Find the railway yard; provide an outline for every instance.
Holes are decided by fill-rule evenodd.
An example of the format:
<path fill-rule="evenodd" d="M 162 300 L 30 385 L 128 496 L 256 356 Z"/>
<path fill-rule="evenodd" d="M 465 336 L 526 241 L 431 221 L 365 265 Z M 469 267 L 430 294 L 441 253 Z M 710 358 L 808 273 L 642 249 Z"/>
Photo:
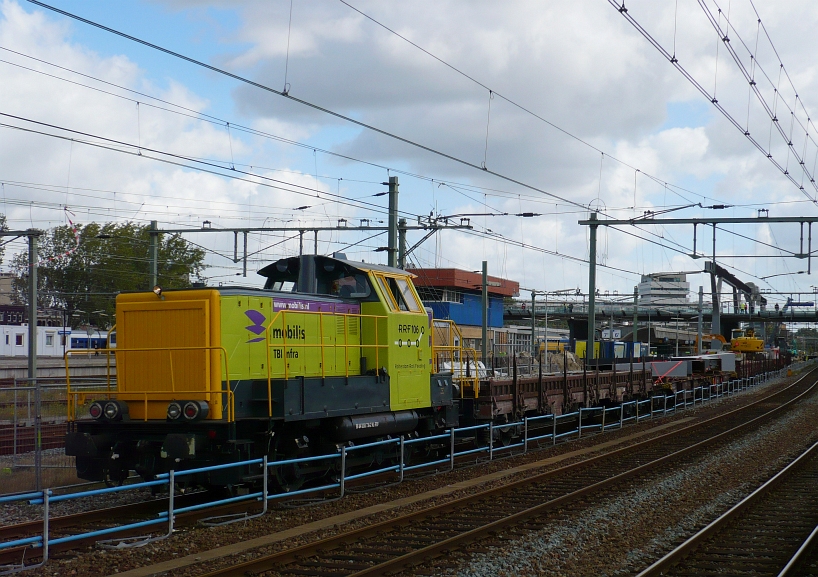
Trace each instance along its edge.
<path fill-rule="evenodd" d="M 818 139 L 807 102 L 815 81 L 818 4 L 733 1 L 559 3 L 335 2 L 83 1 L 1 0 L 0 167 L 0 574 L 39 577 L 543 577 L 818 577 L 818 285 L 811 285 Z"/>
<path fill-rule="evenodd" d="M 104 549 L 81 540 L 68 550 L 55 549 L 47 566 L 30 572 L 37 575 L 298 575 L 542 575 L 630 575 L 640 573 L 724 513 L 818 441 L 813 424 L 818 417 L 817 370 L 809 366 L 799 376 L 777 379 L 728 397 L 600 435 L 596 434 L 492 461 L 460 460 L 454 471 L 408 479 L 403 484 L 376 488 L 378 477 L 351 489 L 346 497 L 306 506 L 304 500 L 278 504 L 262 517 L 221 527 L 201 527 L 196 522 L 221 511 L 177 515 L 177 530 L 171 538 L 128 550 Z M 767 520 L 768 526 L 732 521 L 740 534 L 721 528 L 706 546 L 688 545 L 681 556 L 666 561 L 678 575 L 716 574 L 728 565 L 738 574 L 777 575 L 815 526 L 815 484 L 803 481 L 815 470 L 814 457 L 790 484 L 778 484 L 771 513 L 755 507 L 742 515 Z M 69 519 L 74 501 L 53 505 L 52 529 L 59 535 L 60 526 L 91 530 L 104 525 L 106 518 L 126 519 L 134 505 L 119 504 L 119 508 Z M 771 532 L 787 534 L 752 555 L 746 574 L 739 569 L 746 543 Z M 22 533 L 23 508 L 5 510 L 6 532 Z M 807 558 L 790 575 L 809 575 Z M 150 505 L 160 512 L 167 504 L 159 498 Z M 200 493 L 175 496 L 195 503 Z M 104 506 L 109 497 L 100 497 L 93 508 Z"/>

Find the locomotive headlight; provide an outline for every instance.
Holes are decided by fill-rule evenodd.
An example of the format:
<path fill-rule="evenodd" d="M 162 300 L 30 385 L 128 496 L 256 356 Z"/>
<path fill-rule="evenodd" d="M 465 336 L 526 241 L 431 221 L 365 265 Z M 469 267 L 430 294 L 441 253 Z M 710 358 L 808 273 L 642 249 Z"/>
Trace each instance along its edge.
<path fill-rule="evenodd" d="M 192 402 L 188 402 L 184 407 L 184 415 L 186 419 L 192 420 L 196 418 L 199 414 L 200 410 L 197 404 Z"/>
<path fill-rule="evenodd" d="M 183 412 L 185 419 L 192 421 L 207 417 L 209 407 L 206 401 L 189 401 L 184 405 Z"/>
<path fill-rule="evenodd" d="M 110 401 L 105 403 L 103 411 L 105 416 L 108 420 L 114 420 L 121 416 L 121 408 L 119 404 L 115 401 Z"/>
<path fill-rule="evenodd" d="M 182 408 L 179 402 L 175 402 L 170 403 L 167 410 L 167 418 L 170 420 L 176 420 L 181 416 L 182 412 Z"/>
<path fill-rule="evenodd" d="M 103 416 L 103 407 L 101 403 L 97 401 L 91 404 L 89 408 L 89 413 L 91 417 L 98 420 Z"/>

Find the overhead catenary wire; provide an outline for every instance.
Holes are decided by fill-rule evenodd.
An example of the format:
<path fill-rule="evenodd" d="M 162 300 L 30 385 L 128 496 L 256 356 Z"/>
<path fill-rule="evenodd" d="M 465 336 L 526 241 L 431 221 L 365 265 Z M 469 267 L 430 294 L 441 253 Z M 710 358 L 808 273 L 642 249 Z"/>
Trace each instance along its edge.
<path fill-rule="evenodd" d="M 752 51 L 731 22 L 728 15 L 725 26 L 731 31 L 734 38 L 738 38 L 741 44 L 750 56 L 751 62 L 751 70 L 749 71 L 733 47 L 725 29 L 724 32 L 713 18 L 704 0 L 698 0 L 700 6 L 705 13 L 724 43 L 735 63 L 746 79 L 751 93 L 754 93 L 764 109 L 770 117 L 771 121 L 788 147 L 788 158 L 792 152 L 804 169 L 804 173 L 810 176 L 810 182 L 815 182 L 813 177 L 806 168 L 804 161 L 797 153 L 792 140 L 792 131 L 796 122 L 805 133 L 805 138 L 817 144 L 809 135 L 809 127 L 802 124 L 795 114 L 799 101 L 807 117 L 807 125 L 812 124 L 808 113 L 771 40 L 768 35 L 769 42 L 779 61 L 779 71 L 784 73 L 790 82 L 795 98 L 794 107 L 790 107 L 782 97 L 781 102 L 790 112 L 790 134 L 786 134 L 781 124 L 777 122 L 776 115 L 759 91 L 754 74 L 755 69 L 761 70 L 768 83 L 772 81 L 757 60 L 757 51 Z M 780 93 L 780 80 L 775 92 L 776 100 Z M 721 15 L 722 11 L 716 0 L 710 0 L 715 4 Z M 760 27 L 762 23 L 754 6 L 753 6 Z M 785 172 L 789 166 L 785 165 Z"/>
<path fill-rule="evenodd" d="M 545 252 L 561 258 L 565 258 L 582 262 L 587 262 L 579 258 L 534 246 L 520 241 L 519 243 L 513 242 L 519 246 L 537 251 Z M 67 137 L 60 136 L 6 124 L 0 123 L 0 127 L 3 127 L 26 131 L 58 138 L 67 139 Z M 84 142 L 82 143 L 104 148 L 118 152 L 127 154 L 136 155 L 136 153 L 131 152 L 117 148 L 90 142 Z M 71 132 L 80 132 L 33 121 L 12 115 L 8 115 L 0 112 L 0 116 L 5 116 L 27 121 L 33 122 L 37 124 L 44 125 L 61 130 L 65 130 Z M 194 169 L 212 173 L 230 178 L 236 178 L 240 180 L 246 180 L 246 179 L 230 174 L 225 174 L 214 172 L 208 169 L 199 167 L 189 167 Z M 93 138 L 99 138 L 103 140 L 110 141 L 121 145 L 133 147 L 133 145 L 100 137 L 86 133 L 81 133 L 82 135 Z M 146 154 L 140 154 L 142 158 L 157 160 L 174 164 L 181 165 L 180 163 L 163 159 L 156 158 Z M 154 153 L 164 154 L 168 154 L 177 158 L 186 158 L 179 155 L 173 155 L 152 149 L 142 148 L 142 150 Z M 604 268 L 634 274 L 624 269 L 601 265 Z M 275 186 L 265 183 L 258 183 L 248 180 L 246 181 L 255 184 L 260 184 L 274 188 L 280 188 Z M 510 239 L 503 238 L 502 242 L 511 242 Z M 496 240 L 496 235 L 491 235 Z M 191 229 L 194 233 L 197 229 Z M 257 177 L 259 175 L 250 175 Z M 480 235 L 485 237 L 487 235 Z"/>
<path fill-rule="evenodd" d="M 87 145 L 148 158 L 154 160 L 212 173 L 221 176 L 232 178 L 231 172 L 269 182 L 258 182 L 244 178 L 237 179 L 257 185 L 261 185 L 315 198 L 328 197 L 334 197 L 338 203 L 359 208 L 364 206 L 384 214 L 388 211 L 376 204 L 364 201 L 348 202 L 343 196 L 301 185 L 237 169 L 232 170 L 228 169 L 227 173 L 218 172 L 214 169 L 226 170 L 217 163 L 197 159 L 183 155 L 146 147 L 138 147 L 130 143 L 56 125 L 5 113 L 0 112 L 0 116 L 34 124 L 102 141 L 106 144 L 96 142 L 80 140 L 8 124 L 0 123 L 0 127 L 28 132 L 65 140 L 70 140 Z M 134 149 L 159 154 L 175 159 L 175 161 L 129 152 Z M 177 161 L 186 161 L 204 165 L 206 168 L 187 166 Z M 417 215 L 403 211 L 399 211 L 405 215 L 417 217 Z"/>
<path fill-rule="evenodd" d="M 309 101 L 298 98 L 242 76 L 163 47 L 91 20 L 55 7 L 38 0 L 26 0 L 31 3 L 54 12 L 156 50 L 262 90 L 288 99 L 299 104 L 411 146 L 467 167 L 484 172 L 517 185 L 582 208 L 586 205 L 563 197 L 496 171 L 490 170 L 472 162 L 401 136 L 394 133 Z"/>
<path fill-rule="evenodd" d="M 155 105 L 127 97 L 120 94 L 71 80 L 39 70 L 1 59 L 0 63 L 6 64 L 118 98 L 126 99 L 132 102 L 192 119 L 207 122 L 215 126 L 230 125 L 230 129 L 294 146 L 320 152 L 324 154 L 434 183 L 450 184 L 479 191 L 488 191 L 487 194 L 496 193 L 497 197 L 520 196 L 520 192 L 505 191 L 475 184 L 445 181 L 413 172 L 368 161 L 286 138 L 229 121 L 126 87 L 1 46 L 0 50 L 4 50 L 26 58 L 106 84 L 128 92 L 166 104 L 181 110 Z M 237 163 L 231 159 L 233 165 L 297 174 L 303 174 L 303 172 L 262 166 Z M 552 202 L 542 200 L 539 196 L 522 195 L 533 202 Z M 344 177 L 344 180 L 351 182 L 367 182 L 380 185 L 380 181 L 361 181 Z M 203 158 L 211 162 L 228 164 L 226 161 Z M 337 180 L 338 177 L 321 175 L 319 178 Z M 197 157 L 190 158 L 203 159 Z"/>
<path fill-rule="evenodd" d="M 609 4 L 613 7 L 674 67 L 681 73 L 683 77 L 713 105 L 724 117 L 731 124 L 744 135 L 747 140 L 760 152 L 794 185 L 814 204 L 818 205 L 818 200 L 807 193 L 805 189 L 769 151 L 719 102 L 714 93 L 712 94 L 655 38 L 633 17 L 625 6 L 624 1 L 614 0 L 608 0 Z M 720 26 L 711 13 L 706 10 L 701 0 L 699 2 L 716 30 L 721 31 Z M 733 58 L 737 58 L 723 35 L 718 41 L 726 45 Z M 815 179 L 811 179 L 813 187 L 818 190 Z M 801 164 L 803 170 L 806 170 L 805 164 Z"/>
<path fill-rule="evenodd" d="M 238 170 L 229 170 L 224 173 L 213 170 L 213 168 L 223 169 L 223 167 L 203 161 L 197 161 L 183 155 L 161 151 L 156 149 L 141 147 L 140 152 L 144 151 L 169 156 L 176 160 L 170 160 L 156 157 L 145 154 L 137 154 L 119 147 L 135 148 L 133 144 L 55 125 L 1 112 L 0 116 L 31 123 L 42 126 L 101 140 L 107 144 L 103 144 L 88 141 L 73 140 L 77 142 L 139 157 L 185 167 L 255 184 L 288 191 L 309 196 L 319 192 L 328 196 L 336 196 L 331 193 L 327 193 L 301 185 L 289 183 L 256 174 Z M 72 140 L 67 137 L 13 125 L 0 123 L 0 127 L 19 130 L 66 140 Z M 237 176 L 234 172 L 255 178 L 276 183 L 258 182 Z M 182 160 L 204 164 L 206 168 L 186 165 L 179 160 Z M 285 184 L 302 190 L 295 190 L 281 187 L 281 184 Z M 339 199 L 338 202 L 352 206 L 357 206 Z M 401 213 L 416 217 L 418 216 L 400 210 Z M 381 212 L 385 212 L 380 206 L 376 208 Z M 521 241 L 523 246 L 534 246 L 526 244 Z"/>
<path fill-rule="evenodd" d="M 428 50 L 350 3 L 346 0 L 338 0 L 343 4 L 373 23 L 399 38 L 456 73 L 489 92 L 490 96 L 499 98 L 516 108 L 549 126 L 592 150 L 601 154 L 606 154 L 612 160 L 632 170 L 637 170 L 637 168 L 622 160 L 609 154 L 586 140 L 559 126 L 510 97 L 505 95 L 469 74 Z M 692 191 L 685 191 L 705 199 L 718 200 Z M 643 173 L 649 178 L 653 179 L 657 182 L 662 182 L 659 178 Z"/>
<path fill-rule="evenodd" d="M 383 165 L 289 139 L 230 121 L 127 87 L 7 48 L 0 46 L 0 50 L 6 51 L 116 88 L 131 93 L 166 104 L 175 108 L 168 108 L 140 101 L 109 91 L 5 60 L 0 59 L 0 63 L 8 64 L 35 73 L 119 98 L 123 98 L 144 106 L 149 106 L 167 112 L 210 123 L 216 126 L 223 126 L 229 123 L 231 129 L 290 145 L 313 150 L 332 156 L 434 183 L 435 182 L 483 191 L 490 196 L 507 197 L 517 197 L 522 196 L 532 202 L 550 203 L 551 201 L 517 191 L 506 191 L 480 185 L 445 181 L 413 172 Z M 693 201 L 681 193 L 693 194 L 704 198 L 708 197 L 671 183 L 667 183 L 639 169 L 633 169 L 689 203 Z M 232 163 L 238 166 L 246 166 L 268 170 L 302 174 L 301 172 L 255 165 Z M 320 178 L 337 179 L 333 176 L 322 176 Z M 614 157 L 608 155 L 611 159 L 622 163 Z"/>

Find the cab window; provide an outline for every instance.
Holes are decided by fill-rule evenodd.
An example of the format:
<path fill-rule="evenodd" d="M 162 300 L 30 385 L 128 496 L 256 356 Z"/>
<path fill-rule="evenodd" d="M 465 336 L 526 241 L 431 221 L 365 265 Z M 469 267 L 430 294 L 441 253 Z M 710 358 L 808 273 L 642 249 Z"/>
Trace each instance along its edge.
<path fill-rule="evenodd" d="M 366 299 L 370 296 L 371 290 L 369 282 L 366 275 L 362 273 L 348 273 L 332 281 L 330 294 L 346 298 Z"/>
<path fill-rule="evenodd" d="M 391 290 L 387 285 L 385 278 L 381 276 L 377 276 L 378 283 L 384 296 L 386 303 L 390 308 L 394 309 L 398 308 L 396 304 L 395 296 Z"/>
<path fill-rule="evenodd" d="M 378 282 L 389 304 L 393 309 L 408 312 L 421 312 L 422 309 L 408 283 L 405 278 L 386 277 L 378 275 Z"/>
<path fill-rule="evenodd" d="M 405 304 L 409 311 L 416 312 L 421 312 L 422 310 L 409 284 L 405 278 L 395 278 L 390 280 L 394 282 L 399 293 L 403 303 Z"/>

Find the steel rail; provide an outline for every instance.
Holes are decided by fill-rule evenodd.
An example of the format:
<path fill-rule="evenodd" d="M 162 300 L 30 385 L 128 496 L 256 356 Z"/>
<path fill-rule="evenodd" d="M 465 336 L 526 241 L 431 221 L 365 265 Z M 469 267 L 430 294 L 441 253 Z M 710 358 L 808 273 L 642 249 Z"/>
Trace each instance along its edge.
<path fill-rule="evenodd" d="M 797 458 L 731 508 L 670 552 L 639 573 L 636 577 L 652 577 L 661 575 L 668 569 L 680 563 L 705 542 L 718 534 L 732 522 L 740 518 L 742 514 L 748 512 L 773 490 L 778 487 L 794 472 L 803 467 L 806 462 L 818 455 L 818 441 L 805 451 Z"/>
<path fill-rule="evenodd" d="M 639 443 L 498 487 L 493 488 L 446 503 L 320 540 L 207 573 L 204 577 L 222 577 L 251 575 L 273 570 L 288 573 L 284 565 L 299 562 L 323 552 L 330 552 L 371 536 L 383 536 L 391 530 L 404 526 L 415 527 L 422 519 L 445 517 L 446 513 L 462 510 L 464 506 L 487 500 L 506 494 L 514 494 L 518 489 L 583 468 L 593 469 L 594 465 L 606 461 L 615 461 L 620 457 L 652 445 L 661 446 L 667 441 L 721 422 L 753 407 L 758 407 L 775 397 L 793 389 L 810 376 L 815 377 L 818 369 L 813 369 L 785 388 L 745 406 Z M 492 533 L 541 515 L 551 509 L 558 508 L 581 497 L 616 485 L 624 480 L 672 462 L 682 456 L 741 431 L 791 405 L 816 388 L 818 381 L 814 379 L 807 389 L 798 393 L 795 397 L 747 421 L 657 459 L 559 497 L 441 541 L 389 559 L 353 573 L 347 572 L 337 574 L 361 576 L 387 574 L 403 571 L 413 566 L 426 562 L 433 557 L 481 539 Z"/>
<path fill-rule="evenodd" d="M 795 577 L 798 573 L 797 571 L 802 562 L 807 561 L 810 557 L 810 552 L 817 541 L 818 543 L 818 526 L 816 526 L 804 541 L 796 552 L 779 573 L 777 577 Z"/>

